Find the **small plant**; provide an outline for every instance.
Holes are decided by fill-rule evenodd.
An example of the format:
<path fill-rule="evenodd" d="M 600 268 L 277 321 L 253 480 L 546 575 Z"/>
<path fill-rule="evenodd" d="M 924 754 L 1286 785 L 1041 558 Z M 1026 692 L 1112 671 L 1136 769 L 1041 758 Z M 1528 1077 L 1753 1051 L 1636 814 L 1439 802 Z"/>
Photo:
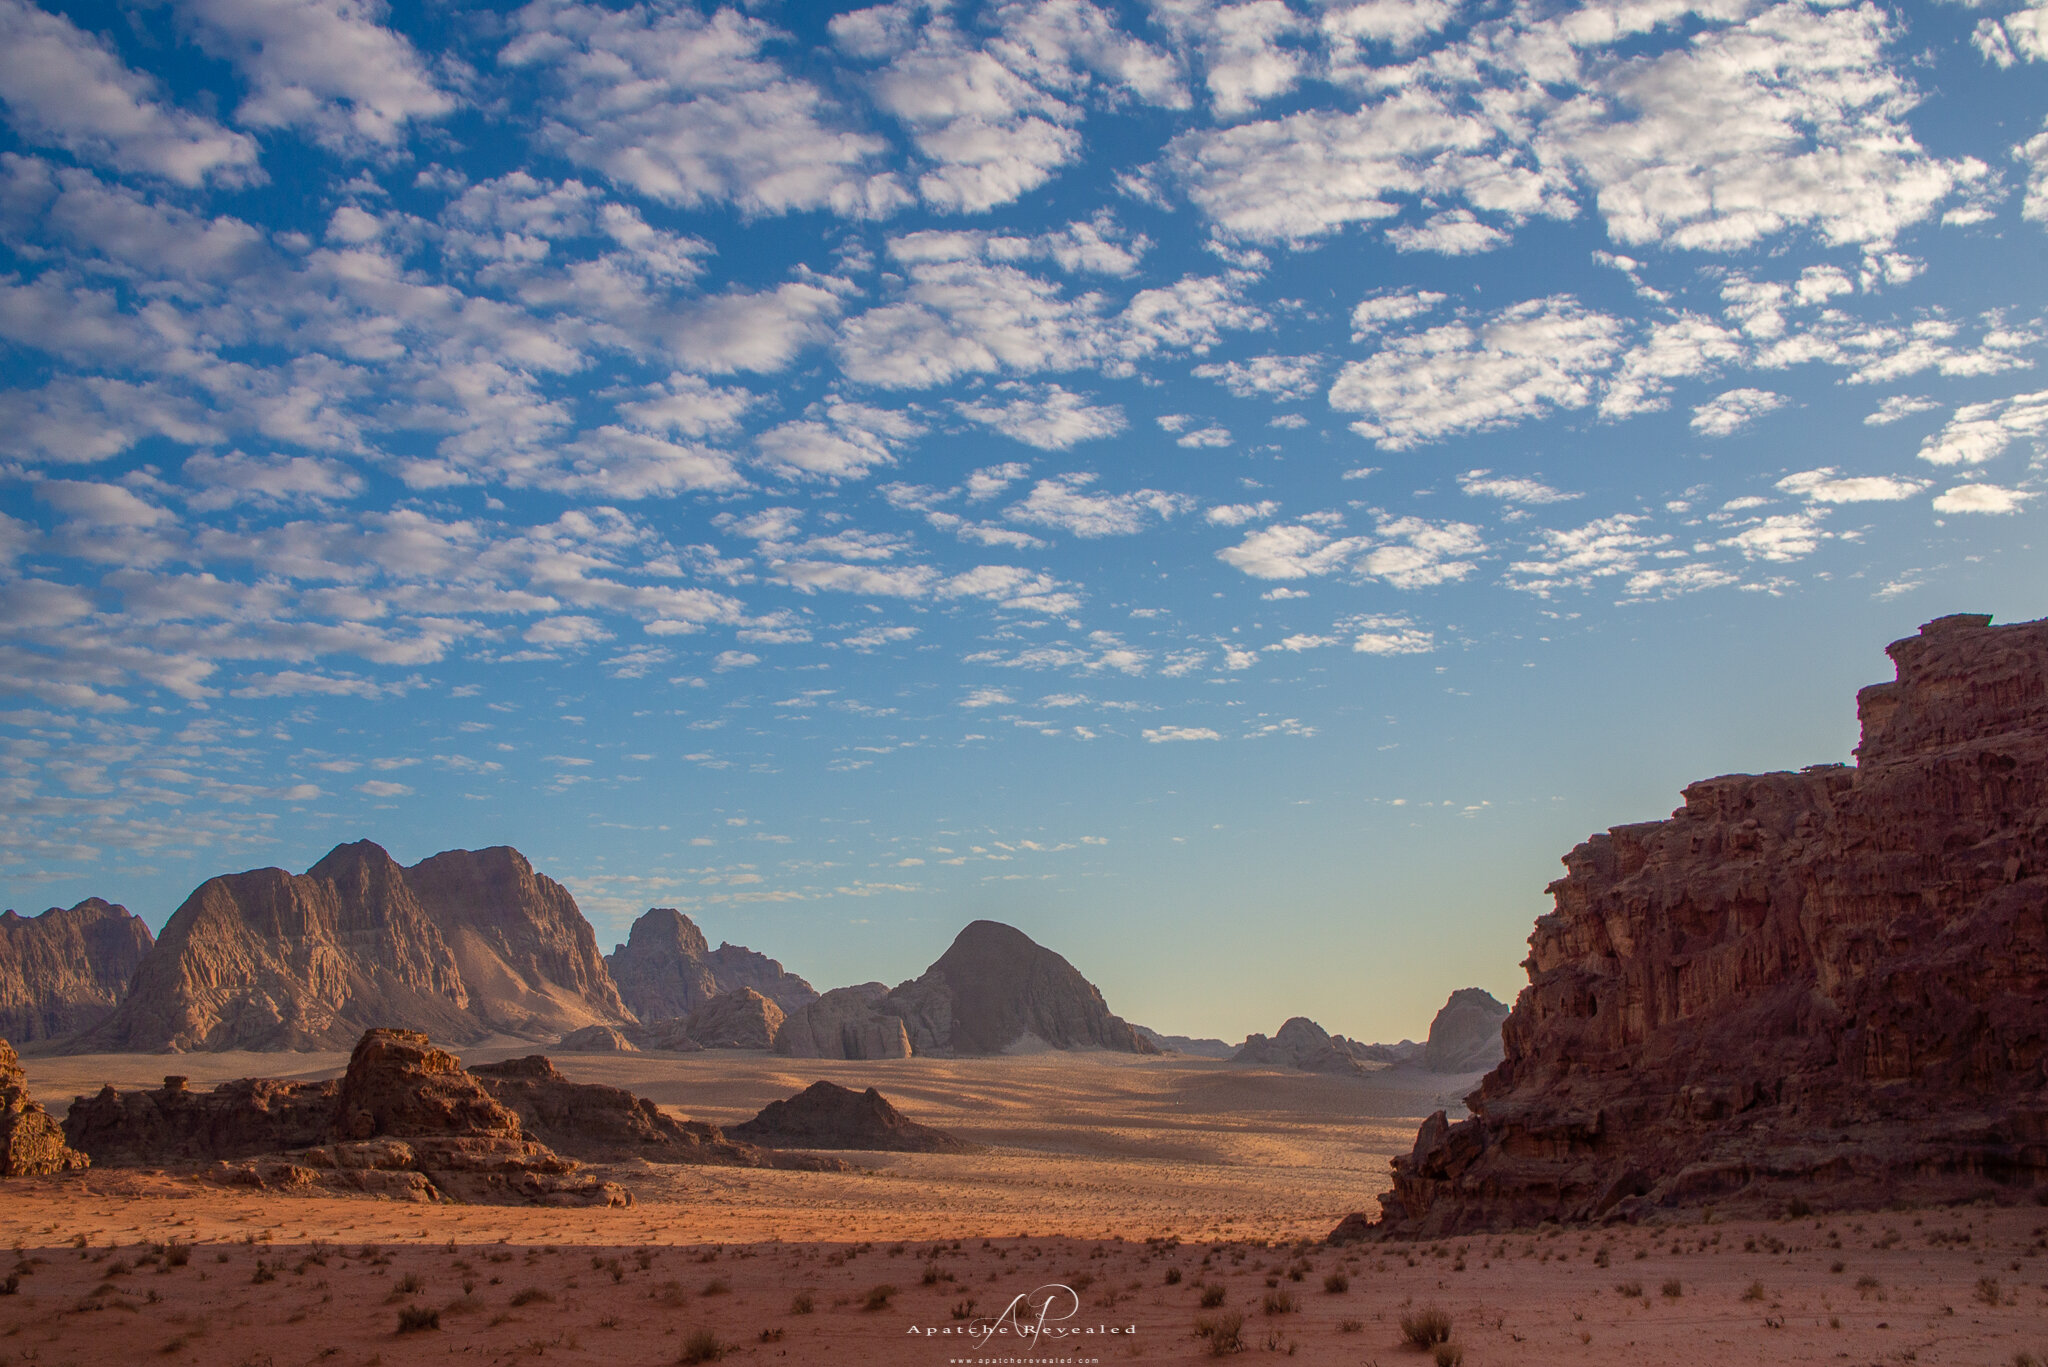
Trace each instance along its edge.
<path fill-rule="evenodd" d="M 1683 1287 L 1681 1281 L 1675 1278 L 1665 1280 L 1661 1287 L 1661 1294 L 1668 1299 L 1679 1299 L 1683 1294 Z"/>
<path fill-rule="evenodd" d="M 1596 1266 L 1604 1268 L 1609 1266 L 1611 1256 L 1609 1248 L 1603 1245 L 1596 1250 L 1593 1261 Z"/>
<path fill-rule="evenodd" d="M 1742 1294 L 1741 1299 L 1746 1302 L 1761 1301 L 1766 1299 L 1767 1292 L 1760 1280 L 1753 1280 Z"/>
<path fill-rule="evenodd" d="M 1879 1299 L 1883 1299 L 1882 1283 L 1872 1274 L 1864 1274 L 1858 1278 L 1855 1287 L 1862 1299 L 1869 1299 L 1874 1295 Z"/>
<path fill-rule="evenodd" d="M 440 1311 L 434 1308 L 414 1306 L 402 1309 L 398 1316 L 398 1333 L 402 1334 L 440 1329 Z"/>
<path fill-rule="evenodd" d="M 714 1278 L 704 1285 L 701 1294 L 706 1297 L 710 1297 L 729 1294 L 731 1289 L 729 1283 L 721 1278 Z"/>
<path fill-rule="evenodd" d="M 1978 1280 L 1973 1294 L 1977 1301 L 1994 1308 L 2000 1304 L 2002 1292 L 1999 1279 L 1985 1275 Z"/>
<path fill-rule="evenodd" d="M 1436 1344 L 1433 1351 L 1433 1360 L 1436 1367 L 1459 1367 L 1463 1360 L 1463 1351 L 1460 1345 L 1450 1342 Z"/>
<path fill-rule="evenodd" d="M 813 1313 L 815 1307 L 814 1296 L 808 1291 L 799 1291 L 793 1297 L 791 1305 L 791 1313 L 799 1315 L 805 1315 Z"/>
<path fill-rule="evenodd" d="M 1640 1281 L 1628 1281 L 1627 1282 L 1617 1283 L 1614 1288 L 1617 1294 L 1627 1298 L 1638 1298 L 1643 1296 L 1643 1287 Z"/>
<path fill-rule="evenodd" d="M 1325 1276 L 1323 1284 L 1325 1292 L 1331 1294 L 1341 1294 L 1349 1290 L 1350 1284 L 1348 1275 L 1342 1271 L 1333 1271 Z"/>
<path fill-rule="evenodd" d="M 1177 1285 L 1183 1280 L 1182 1273 L 1178 1266 L 1169 1266 L 1164 1275 L 1164 1285 Z"/>
<path fill-rule="evenodd" d="M 871 1287 L 863 1298 L 863 1308 L 868 1311 L 878 1311 L 888 1308 L 892 1299 L 897 1293 L 897 1288 L 891 1284 L 884 1283 Z"/>
<path fill-rule="evenodd" d="M 540 1287 L 528 1287 L 514 1294 L 510 1303 L 515 1308 L 537 1303 L 551 1303 L 555 1300 L 551 1293 Z"/>
<path fill-rule="evenodd" d="M 709 1328 L 700 1328 L 692 1331 L 684 1340 L 679 1360 L 680 1364 L 697 1364 L 718 1361 L 728 1349 Z"/>
<path fill-rule="evenodd" d="M 1362 1332 L 1364 1326 L 1362 1321 L 1357 1319 L 1345 1319 L 1340 1321 L 1337 1327 L 1339 1333 L 1352 1334 Z"/>
<path fill-rule="evenodd" d="M 1290 1313 L 1295 1309 L 1294 1299 L 1291 1293 L 1285 1290 L 1270 1290 L 1264 1297 L 1262 1307 L 1264 1314 L 1273 1316 Z"/>
<path fill-rule="evenodd" d="M 416 1294 L 424 1289 L 424 1284 L 418 1275 L 409 1273 L 396 1283 L 394 1289 L 398 1293 L 404 1295 Z"/>
<path fill-rule="evenodd" d="M 1223 1304 L 1227 1296 L 1227 1289 L 1221 1282 L 1203 1286 L 1198 1303 L 1203 1308 L 1216 1308 Z"/>
<path fill-rule="evenodd" d="M 1210 1355 L 1219 1357 L 1231 1355 L 1246 1350 L 1242 1335 L 1244 1315 L 1234 1311 L 1222 1315 L 1198 1317 L 1195 1324 L 1196 1335 L 1208 1339 Z"/>
<path fill-rule="evenodd" d="M 1403 1316 L 1399 1323 L 1404 1340 L 1417 1349 L 1427 1350 L 1450 1340 L 1452 1325 L 1449 1313 L 1432 1306 Z"/>

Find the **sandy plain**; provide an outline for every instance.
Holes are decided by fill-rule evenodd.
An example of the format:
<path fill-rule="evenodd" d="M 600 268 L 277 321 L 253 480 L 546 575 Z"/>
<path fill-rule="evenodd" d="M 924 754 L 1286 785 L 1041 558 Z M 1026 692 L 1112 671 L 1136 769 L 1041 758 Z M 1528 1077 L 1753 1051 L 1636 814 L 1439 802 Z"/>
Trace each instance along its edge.
<path fill-rule="evenodd" d="M 248 1194 L 169 1173 L 99 1170 L 80 1177 L 12 1180 L 0 1193 L 0 1234 L 12 1247 L 13 1293 L 0 1296 L 0 1364 L 190 1363 L 239 1367 L 447 1362 L 682 1363 L 714 1346 L 730 1362 L 848 1364 L 1187 1362 L 1214 1360 L 1218 1346 L 1324 1364 L 1430 1364 L 1435 1355 L 1404 1346 L 1401 1320 L 1429 1307 L 1446 1312 L 1463 1363 L 1948 1363 L 2002 1367 L 2048 1356 L 2048 1211 L 2030 1203 L 1743 1221 L 1684 1214 L 1661 1226 L 1531 1231 L 1426 1244 L 1325 1249 L 1314 1241 L 1385 1186 L 1387 1158 L 1409 1146 L 1418 1117 L 1458 1096 L 1474 1081 L 1392 1070 L 1358 1081 L 1190 1060 L 1061 1055 L 966 1061 L 817 1062 L 714 1051 L 695 1055 L 555 1056 L 571 1076 L 629 1087 L 693 1118 L 730 1124 L 819 1078 L 880 1089 L 912 1116 L 990 1146 L 979 1156 L 846 1154 L 862 1171 L 834 1174 L 626 1165 L 605 1170 L 637 1194 L 628 1210 L 538 1210 Z M 346 1063 L 342 1055 L 29 1058 L 30 1086 L 54 1110 L 104 1081 L 143 1087 L 176 1069 L 200 1085 L 247 1074 L 325 1076 Z M 1027 1307 L 1060 1286 L 1044 1338 L 973 1333 L 1021 1295 Z M 464 1051 L 472 1063 L 532 1050 L 510 1045 Z"/>

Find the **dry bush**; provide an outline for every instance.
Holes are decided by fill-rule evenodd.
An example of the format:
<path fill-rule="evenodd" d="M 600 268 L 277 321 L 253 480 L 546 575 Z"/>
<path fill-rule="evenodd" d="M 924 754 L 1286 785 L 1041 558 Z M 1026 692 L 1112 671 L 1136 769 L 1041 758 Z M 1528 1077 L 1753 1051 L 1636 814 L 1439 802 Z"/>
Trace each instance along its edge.
<path fill-rule="evenodd" d="M 1638 1298 L 1643 1296 L 1643 1287 L 1640 1281 L 1628 1281 L 1615 1284 L 1616 1293 L 1626 1298 Z"/>
<path fill-rule="evenodd" d="M 403 1309 L 399 1312 L 397 1332 L 401 1334 L 431 1330 L 439 1330 L 440 1326 L 440 1312 L 435 1308 L 414 1306 Z"/>
<path fill-rule="evenodd" d="M 1291 1293 L 1285 1290 L 1272 1290 L 1265 1295 L 1262 1306 L 1264 1314 L 1272 1316 L 1290 1313 L 1295 1309 L 1294 1299 Z"/>
<path fill-rule="evenodd" d="M 1227 1288 L 1222 1282 L 1202 1286 L 1199 1303 L 1202 1308 L 1216 1308 L 1223 1304 L 1227 1296 Z"/>
<path fill-rule="evenodd" d="M 806 1315 L 812 1313 L 815 1307 L 814 1297 L 810 1291 L 799 1291 L 793 1297 L 791 1305 L 791 1314 Z"/>
<path fill-rule="evenodd" d="M 1449 1341 L 1436 1344 L 1433 1351 L 1433 1360 L 1436 1367 L 1459 1367 L 1463 1360 L 1463 1348 L 1459 1345 Z"/>
<path fill-rule="evenodd" d="M 1350 1283 L 1348 1276 L 1343 1271 L 1334 1271 L 1326 1275 L 1323 1283 L 1326 1293 L 1339 1294 L 1349 1291 Z"/>
<path fill-rule="evenodd" d="M 1451 1339 L 1452 1323 L 1449 1314 L 1438 1308 L 1430 1307 L 1402 1316 L 1400 1326 L 1404 1340 L 1415 1348 L 1426 1350 Z"/>
<path fill-rule="evenodd" d="M 726 1347 L 709 1328 L 700 1328 L 693 1331 L 685 1338 L 678 1361 L 682 1364 L 697 1364 L 717 1361 L 726 1353 Z"/>
<path fill-rule="evenodd" d="M 1661 1294 L 1670 1299 L 1679 1299 L 1683 1294 L 1683 1287 L 1681 1281 L 1676 1278 L 1665 1280 L 1661 1287 Z"/>
<path fill-rule="evenodd" d="M 714 1278 L 703 1286 L 701 1294 L 706 1297 L 710 1297 L 729 1294 L 731 1290 L 729 1283 L 721 1278 Z"/>
<path fill-rule="evenodd" d="M 551 1293 L 541 1287 L 528 1287 L 516 1293 L 511 1299 L 510 1304 L 516 1308 L 537 1303 L 552 1303 L 555 1299 Z"/>
<path fill-rule="evenodd" d="M 1746 1302 L 1761 1301 L 1766 1298 L 1767 1292 L 1760 1280 L 1754 1280 L 1742 1294 L 1741 1299 Z"/>
<path fill-rule="evenodd" d="M 2001 1286 L 1997 1277 L 1985 1276 L 1978 1280 L 1973 1294 L 1976 1300 L 1988 1306 L 1995 1307 L 2001 1303 Z"/>
<path fill-rule="evenodd" d="M 863 1297 L 863 1308 L 868 1311 L 878 1311 L 888 1308 L 897 1289 L 894 1285 L 884 1283 L 870 1288 Z"/>
<path fill-rule="evenodd" d="M 1182 1280 L 1182 1272 L 1178 1266 L 1169 1266 L 1164 1275 L 1164 1285 L 1178 1285 Z"/>
<path fill-rule="evenodd" d="M 1210 1355 L 1221 1357 L 1246 1350 L 1242 1335 L 1244 1317 L 1242 1313 L 1233 1311 L 1219 1316 L 1204 1316 L 1197 1319 L 1195 1325 L 1196 1335 L 1208 1339 Z"/>

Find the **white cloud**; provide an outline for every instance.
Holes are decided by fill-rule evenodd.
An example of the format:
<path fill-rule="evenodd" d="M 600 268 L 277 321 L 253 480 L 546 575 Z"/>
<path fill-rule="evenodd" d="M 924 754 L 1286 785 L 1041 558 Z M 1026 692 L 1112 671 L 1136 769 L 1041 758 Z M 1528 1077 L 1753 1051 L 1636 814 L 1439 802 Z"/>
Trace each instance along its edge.
<path fill-rule="evenodd" d="M 1226 526 L 1238 526 L 1247 522 L 1267 518 L 1279 509 L 1279 504 L 1272 500 L 1263 500 L 1256 504 L 1217 505 L 1207 509 L 1204 515 L 1206 521 L 1213 525 Z"/>
<path fill-rule="evenodd" d="M 1436 648 L 1433 633 L 1418 627 L 1410 619 L 1400 616 L 1371 615 L 1350 619 L 1341 625 L 1344 630 L 1356 633 L 1352 647 L 1354 652 L 1375 655 L 1406 655 L 1430 653 Z"/>
<path fill-rule="evenodd" d="M 2009 514 L 2018 511 L 2025 500 L 2036 497 L 2036 493 L 1980 483 L 1959 485 L 1938 496 L 1932 503 L 1937 512 L 1947 513 Z"/>
<path fill-rule="evenodd" d="M 125 66 L 104 40 L 24 0 L 0 0 L 0 91 L 16 127 L 27 140 L 55 145 L 122 171 L 152 175 L 192 188 L 211 180 L 230 186 L 261 178 L 256 141 L 199 115 L 165 105 L 158 82 Z"/>
<path fill-rule="evenodd" d="M 544 137 L 571 159 L 648 198 L 680 207 L 728 201 L 747 214 L 776 214 L 820 208 L 854 218 L 885 216 L 908 203 L 911 195 L 894 174 L 873 169 L 887 148 L 882 139 L 841 126 L 838 115 L 817 87 L 789 75 L 763 52 L 778 35 L 768 24 L 725 8 L 706 18 L 693 8 L 609 10 L 568 0 L 538 0 L 518 12 L 519 34 L 499 56 L 508 66 L 541 68 L 552 78 L 558 96 L 542 108 Z"/>
<path fill-rule="evenodd" d="M 183 0 L 180 12 L 198 25 L 205 42 L 234 61 L 252 87 L 235 114 L 244 125 L 267 128 L 305 127 L 330 148 L 345 149 L 368 143 L 389 146 L 402 140 L 408 120 L 437 118 L 455 108 L 455 100 L 432 81 L 418 53 L 405 38 L 378 24 L 385 7 L 376 0 Z"/>
<path fill-rule="evenodd" d="M 1014 381 L 997 386 L 998 394 L 1017 396 L 1002 402 L 987 399 L 957 403 L 956 408 L 963 416 L 1012 438 L 1042 450 L 1063 450 L 1081 442 L 1109 437 L 1125 429 L 1126 419 L 1120 407 L 1090 405 L 1083 397 L 1057 385 L 1027 386 Z"/>
<path fill-rule="evenodd" d="M 1218 381 L 1236 397 L 1266 396 L 1279 401 L 1294 401 L 1308 398 L 1316 391 L 1323 358 L 1318 355 L 1263 355 L 1246 360 L 1196 366 L 1192 372 L 1196 377 Z"/>
<path fill-rule="evenodd" d="M 1387 233 L 1388 241 L 1402 252 L 1432 252 L 1449 256 L 1473 255 L 1493 250 L 1509 242 L 1509 235 L 1478 220 L 1469 210 L 1458 209 L 1439 213 L 1420 224 L 1397 227 Z"/>
<path fill-rule="evenodd" d="M 1595 580 L 1635 573 L 1645 559 L 1663 552 L 1671 544 L 1671 536 L 1647 530 L 1647 518 L 1638 514 L 1620 514 L 1597 519 L 1573 529 L 1539 529 L 1528 558 L 1509 563 L 1507 581 L 1510 586 L 1545 597 L 1562 588 L 1589 588 Z"/>
<path fill-rule="evenodd" d="M 1404 289 L 1390 294 L 1371 295 L 1353 308 L 1351 319 L 1354 340 L 1362 341 L 1393 324 L 1408 321 L 1431 311 L 1447 297 L 1441 292 Z"/>
<path fill-rule="evenodd" d="M 1829 534 L 1820 529 L 1819 510 L 1807 512 L 1767 516 L 1718 544 L 1738 550 L 1747 559 L 1774 562 L 1788 562 L 1812 554 Z"/>
<path fill-rule="evenodd" d="M 382 780 L 369 780 L 357 786 L 355 790 L 373 798 L 387 798 L 413 795 L 414 789 L 405 784 Z"/>
<path fill-rule="evenodd" d="M 1718 437 L 1730 436 L 1749 426 L 1758 418 L 1784 406 L 1791 401 L 1785 395 L 1752 387 L 1745 387 L 1724 392 L 1713 399 L 1694 408 L 1690 425 L 1693 430 L 1707 436 Z"/>
<path fill-rule="evenodd" d="M 1375 529 L 1381 540 L 1356 563 L 1359 570 L 1402 589 L 1417 589 L 1462 579 L 1476 567 L 1463 557 L 1481 554 L 1487 549 L 1476 526 L 1455 522 L 1434 522 L 1418 517 L 1381 518 Z"/>
<path fill-rule="evenodd" d="M 1013 520 L 1052 528 L 1085 538 L 1136 534 L 1156 520 L 1165 520 L 1193 509 L 1197 501 L 1188 496 L 1146 489 L 1120 494 L 1099 494 L 1088 491 L 1096 476 L 1084 473 L 1063 475 L 1039 480 L 1023 500 L 1007 509 L 1005 515 Z"/>
<path fill-rule="evenodd" d="M 1868 426 L 1884 426 L 1914 415 L 1939 408 L 1941 404 L 1924 396 L 1893 395 L 1886 398 L 1878 408 L 1864 418 L 1864 424 Z"/>
<path fill-rule="evenodd" d="M 1473 469 L 1458 476 L 1458 484 L 1465 493 L 1477 497 L 1488 497 L 1515 504 L 1546 504 L 1567 501 L 1580 497 L 1577 493 L 1562 492 L 1537 480 L 1525 477 L 1495 476 L 1487 469 Z"/>
<path fill-rule="evenodd" d="M 841 311 L 841 300 L 835 292 L 807 282 L 792 282 L 759 292 L 727 291 L 680 307 L 668 327 L 668 344 L 677 361 L 694 370 L 717 373 L 745 370 L 771 373 L 785 368 L 803 347 L 829 338 L 829 323 Z"/>
<path fill-rule="evenodd" d="M 620 415 L 638 426 L 654 431 L 698 438 L 736 431 L 744 414 L 759 401 L 757 396 L 742 388 L 713 386 L 698 376 L 677 371 L 664 382 L 647 387 L 645 398 L 618 405 Z"/>
<path fill-rule="evenodd" d="M 912 415 L 832 398 L 815 407 L 815 416 L 783 423 L 760 434 L 755 440 L 762 463 L 778 474 L 794 478 L 848 479 L 865 477 L 877 466 L 893 463 L 896 452 L 926 430 Z"/>
<path fill-rule="evenodd" d="M 1928 481 L 1886 476 L 1842 477 L 1833 466 L 1789 474 L 1777 481 L 1776 487 L 1786 492 L 1820 502 L 1839 503 L 1878 501 L 1899 501 L 1913 497 L 1928 487 Z"/>
<path fill-rule="evenodd" d="M 958 706 L 968 709 L 978 709 L 993 706 L 1003 706 L 1014 705 L 1015 701 L 1014 697 L 1006 691 L 996 688 L 980 688 L 972 691 L 958 702 Z"/>
<path fill-rule="evenodd" d="M 1274 525 L 1248 534 L 1240 544 L 1217 551 L 1216 558 L 1252 577 L 1269 580 L 1289 580 L 1325 575 L 1347 568 L 1352 558 L 1370 544 L 1369 538 L 1333 538 L 1317 528 L 1299 524 Z"/>
<path fill-rule="evenodd" d="M 713 667 L 715 671 L 724 672 L 749 667 L 760 663 L 760 656 L 751 653 L 735 650 L 723 650 L 714 658 Z"/>
<path fill-rule="evenodd" d="M 1601 375 L 1612 366 L 1622 347 L 1620 322 L 1607 315 L 1587 310 L 1569 295 L 1558 295 L 1511 306 L 1476 327 L 1459 321 L 1393 339 L 1367 359 L 1347 364 L 1329 392 L 1332 408 L 1365 415 L 1352 424 L 1353 430 L 1391 451 L 1403 449 L 1461 432 L 1492 429 L 1536 416 L 1554 408 L 1579 408 L 1591 404 Z"/>
<path fill-rule="evenodd" d="M 1191 449 L 1228 447 L 1234 439 L 1229 430 L 1220 426 L 1211 425 L 1182 433 L 1176 440 L 1176 446 Z"/>
<path fill-rule="evenodd" d="M 1220 733 L 1211 728 L 1170 725 L 1157 728 L 1145 728 L 1142 732 L 1143 738 L 1149 743 L 1163 743 L 1187 741 L 1221 740 Z"/>
<path fill-rule="evenodd" d="M 336 461 L 312 456 L 273 456 L 266 459 L 235 451 L 220 456 L 202 450 L 185 459 L 181 474 L 198 488 L 186 497 L 189 506 L 201 510 L 225 508 L 240 502 L 267 503 L 320 503 L 350 499 L 361 492 L 364 482 L 354 471 Z"/>
<path fill-rule="evenodd" d="M 1983 464 L 1998 456 L 2015 441 L 2032 440 L 2038 447 L 2048 435 L 2048 391 L 2040 391 L 1958 408 L 1942 429 L 1925 440 L 1918 454 L 1920 459 L 1939 466 Z"/>
<path fill-rule="evenodd" d="M 1290 40 L 1306 34 L 1308 25 L 1279 0 L 1243 0 L 1239 3 L 1217 4 L 1202 0 L 1153 0 L 1152 19 L 1199 57 L 1215 114 L 1227 120 L 1248 112 L 1261 102 L 1292 90 L 1304 70 L 1305 54 Z"/>

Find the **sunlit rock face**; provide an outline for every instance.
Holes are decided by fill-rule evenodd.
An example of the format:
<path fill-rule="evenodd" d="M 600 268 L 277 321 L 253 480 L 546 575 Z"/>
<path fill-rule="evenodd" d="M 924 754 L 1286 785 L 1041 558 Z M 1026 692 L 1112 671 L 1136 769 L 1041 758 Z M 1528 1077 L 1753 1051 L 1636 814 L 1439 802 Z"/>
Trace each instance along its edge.
<path fill-rule="evenodd" d="M 1993 627 L 1984 615 L 1944 617 L 1889 648 L 1898 680 L 1862 689 L 1857 764 L 1699 781 L 1669 820 L 1613 828 L 1574 849 L 1530 938 L 1529 979 L 1504 1027 L 1505 1058 L 1470 1098 L 1471 1118 L 1452 1125 L 1434 1116 L 1396 1167 L 1379 1230 L 1424 1235 L 1640 1213 L 1645 1207 L 1714 1201 L 1852 1206 L 1914 1196 L 1949 1198 L 2048 1184 L 2048 621 Z"/>

